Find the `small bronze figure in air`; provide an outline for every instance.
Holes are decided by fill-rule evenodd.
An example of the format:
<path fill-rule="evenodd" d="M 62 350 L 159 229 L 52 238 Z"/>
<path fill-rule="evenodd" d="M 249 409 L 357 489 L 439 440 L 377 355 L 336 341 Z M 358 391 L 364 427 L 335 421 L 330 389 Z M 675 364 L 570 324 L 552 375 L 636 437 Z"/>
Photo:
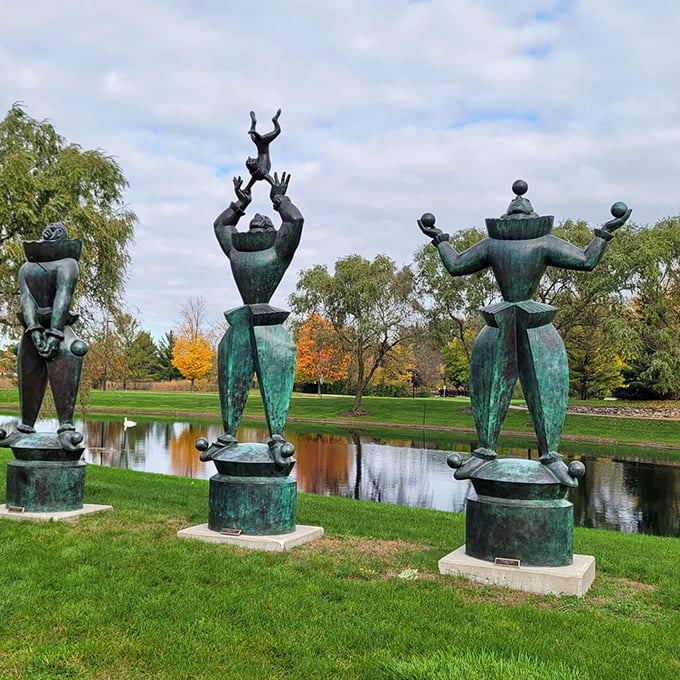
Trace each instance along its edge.
<path fill-rule="evenodd" d="M 278 120 L 282 109 L 278 109 L 272 120 L 275 128 L 270 132 L 265 134 L 261 134 L 256 131 L 257 122 L 255 112 L 250 111 L 251 125 L 249 134 L 256 147 L 258 154 L 256 158 L 248 157 L 246 161 L 246 167 L 251 175 L 251 178 L 246 188 L 246 192 L 250 190 L 256 181 L 265 180 L 271 184 L 272 180 L 270 175 L 271 163 L 269 148 L 271 142 L 279 136 L 281 129 Z"/>
<path fill-rule="evenodd" d="M 631 210 L 621 201 L 611 207 L 613 218 L 598 229 L 589 245 L 582 249 L 552 235 L 553 216 L 537 216 L 525 195 L 529 186 L 522 180 L 517 180 L 512 187 L 515 196 L 502 218 L 485 220 L 489 236 L 461 253 L 456 252 L 449 241 L 449 235 L 435 227 L 435 216 L 426 212 L 418 222 L 419 229 L 431 239 L 449 273 L 454 276 L 468 274 L 491 267 L 498 283 L 503 300 L 480 310 L 487 324 L 473 345 L 470 367 L 470 395 L 479 444 L 471 457 L 457 469 L 455 476 L 459 479 L 474 477 L 476 471 L 496 456 L 495 448 L 518 378 L 521 383 L 537 436 L 540 460 L 560 484 L 574 487 L 584 468 L 580 465 L 567 467 L 557 451 L 566 412 L 569 383 L 568 361 L 563 342 L 552 322 L 558 309 L 534 300 L 541 277 L 548 266 L 590 271 L 597 265 L 615 231 L 628 220 Z"/>

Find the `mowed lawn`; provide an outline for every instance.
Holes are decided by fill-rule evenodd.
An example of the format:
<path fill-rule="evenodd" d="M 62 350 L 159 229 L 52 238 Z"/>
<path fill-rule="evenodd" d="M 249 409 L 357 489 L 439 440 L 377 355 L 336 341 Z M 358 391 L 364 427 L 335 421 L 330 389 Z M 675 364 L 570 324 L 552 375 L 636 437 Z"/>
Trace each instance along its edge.
<path fill-rule="evenodd" d="M 680 678 L 680 540 L 576 528 L 575 551 L 596 556 L 598 577 L 585 598 L 528 595 L 438 574 L 437 560 L 464 542 L 464 517 L 458 514 L 300 494 L 297 523 L 323 526 L 325 538 L 285 553 L 264 553 L 177 539 L 178 529 L 207 522 L 208 482 L 88 465 L 85 502 L 111 504 L 115 509 L 71 524 L 0 520 L 0 608 L 3 633 L 0 639 L 0 677 L 28 679 L 349 678 L 548 678 Z M 4 488 L 6 463 L 12 454 L 0 451 L 0 485 Z"/>

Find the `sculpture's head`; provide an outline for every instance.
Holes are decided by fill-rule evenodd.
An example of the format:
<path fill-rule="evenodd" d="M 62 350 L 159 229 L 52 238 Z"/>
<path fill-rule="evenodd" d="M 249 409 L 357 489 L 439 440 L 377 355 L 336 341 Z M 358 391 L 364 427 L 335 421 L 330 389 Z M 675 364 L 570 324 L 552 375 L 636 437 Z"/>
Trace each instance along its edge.
<path fill-rule="evenodd" d="M 540 216 L 535 212 L 529 199 L 523 196 L 528 190 L 528 184 L 523 180 L 516 180 L 511 187 L 516 196 L 510 203 L 506 212 L 499 218 L 486 218 L 486 224 L 489 237 L 504 240 L 520 240 L 541 237 L 551 232 L 553 224 L 554 216 Z"/>
<path fill-rule="evenodd" d="M 274 226 L 270 218 L 266 216 L 256 213 L 252 219 L 249 226 L 250 231 L 271 231 L 275 230 Z"/>
<path fill-rule="evenodd" d="M 51 223 L 43 230 L 42 235 L 42 239 L 46 241 L 53 241 L 67 239 L 68 237 L 67 231 L 65 227 L 62 223 Z"/>
<path fill-rule="evenodd" d="M 68 258 L 79 259 L 81 254 L 82 242 L 80 239 L 69 239 L 66 227 L 61 223 L 50 223 L 43 230 L 40 241 L 27 241 L 23 242 L 24 251 L 28 262 L 40 262 L 53 261 Z"/>
<path fill-rule="evenodd" d="M 529 199 L 523 196 L 528 190 L 528 184 L 523 180 L 517 180 L 512 184 L 512 189 L 515 194 L 515 198 L 510 203 L 503 218 L 515 218 L 532 217 L 539 216 L 534 211 L 531 203 Z"/>
<path fill-rule="evenodd" d="M 234 232 L 232 235 L 232 245 L 235 250 L 244 252 L 248 252 L 265 250 L 273 246 L 277 237 L 277 232 L 270 218 L 266 216 L 256 213 L 250 222 L 249 230 L 244 232 Z"/>

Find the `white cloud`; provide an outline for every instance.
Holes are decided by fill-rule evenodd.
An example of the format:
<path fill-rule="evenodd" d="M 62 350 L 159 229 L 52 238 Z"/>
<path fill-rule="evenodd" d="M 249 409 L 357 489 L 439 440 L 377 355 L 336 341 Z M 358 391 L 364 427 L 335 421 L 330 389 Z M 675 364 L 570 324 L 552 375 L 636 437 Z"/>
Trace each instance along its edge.
<path fill-rule="evenodd" d="M 633 219 L 642 224 L 679 212 L 674 179 L 680 175 L 680 101 L 675 82 L 679 67 L 680 6 L 671 0 L 657 0 L 653 11 L 633 0 L 498 0 L 364 1 L 295 0 L 239 3 L 126 0 L 101 2 L 29 0 L 23 4 L 4 2 L 0 39 L 0 110 L 20 99 L 34 118 L 49 118 L 62 135 L 86 148 L 102 148 L 117 158 L 131 184 L 125 198 L 139 216 L 128 290 L 128 304 L 139 311 L 143 325 L 157 336 L 172 328 L 187 295 L 204 295 L 215 320 L 241 302 L 211 228 L 213 220 L 232 198 L 231 175 L 246 173 L 243 163 L 255 151 L 247 135 L 250 109 L 257 111 L 260 129 L 267 130 L 274 111 L 281 106 L 283 134 L 272 145 L 273 169 L 292 172 L 290 194 L 307 218 L 301 246 L 272 303 L 285 307 L 299 270 L 357 252 L 369 258 L 381 252 L 406 265 L 423 241 L 414 220 L 429 209 L 448 230 L 483 225 L 483 217 L 501 215 L 511 198 L 510 184 L 519 176 L 529 181 L 531 198 L 538 212 L 603 222 L 613 201 L 624 200 L 634 208 Z M 258 185 L 252 209 L 271 213 L 265 188 Z"/>

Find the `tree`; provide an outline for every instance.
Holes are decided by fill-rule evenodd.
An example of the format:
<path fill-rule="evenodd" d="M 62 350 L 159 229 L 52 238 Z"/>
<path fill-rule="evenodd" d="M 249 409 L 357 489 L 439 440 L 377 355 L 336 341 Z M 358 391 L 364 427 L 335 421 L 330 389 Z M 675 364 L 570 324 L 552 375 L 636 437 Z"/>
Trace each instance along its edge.
<path fill-rule="evenodd" d="M 356 388 L 353 411 L 359 413 L 363 395 L 376 370 L 395 347 L 413 334 L 412 319 L 416 311 L 412 272 L 408 266 L 398 269 L 393 261 L 385 255 L 378 255 L 372 262 L 358 255 L 350 255 L 337 261 L 332 276 L 324 265 L 318 265 L 300 273 L 296 292 L 290 296 L 290 302 L 296 314 L 318 313 L 330 322 L 337 333 L 343 349 L 352 355 L 356 380 Z"/>
<path fill-rule="evenodd" d="M 464 334 L 464 339 L 455 336 L 443 349 L 444 362 L 444 374 L 446 385 L 467 389 L 469 384 L 469 379 L 470 357 L 469 352 L 474 340 L 473 331 L 467 330 Z"/>
<path fill-rule="evenodd" d="M 187 379 L 191 380 L 191 389 L 194 389 L 195 380 L 203 377 L 212 369 L 214 353 L 208 330 L 205 330 L 208 316 L 206 300 L 201 296 L 197 297 L 189 296 L 181 308 L 181 319 L 176 340 L 174 344 L 172 365 Z"/>
<path fill-rule="evenodd" d="M 191 296 L 183 304 L 181 310 L 181 318 L 179 330 L 179 334 L 184 337 L 194 340 L 202 336 L 209 337 L 209 332 L 207 329 L 208 315 L 207 304 L 205 298 L 201 296 Z"/>
<path fill-rule="evenodd" d="M 98 308 L 107 312 L 115 311 L 121 298 L 129 259 L 128 248 L 132 242 L 136 215 L 123 204 L 123 191 L 128 185 L 118 162 L 100 150 L 83 150 L 77 145 L 66 142 L 48 121 L 38 121 L 28 116 L 20 104 L 14 104 L 0 125 L 0 255 L 4 264 L 0 273 L 0 323 L 9 328 L 16 326 L 15 313 L 18 307 L 18 297 L 15 292 L 18 269 L 24 260 L 21 241 L 39 239 L 47 223 L 63 222 L 69 231 L 69 237 L 83 240 L 82 257 L 80 261 L 80 283 L 76 291 L 88 312 Z"/>
<path fill-rule="evenodd" d="M 160 370 L 160 365 L 158 353 L 158 349 L 148 331 L 140 331 L 136 336 L 130 346 L 128 357 L 128 373 L 130 378 L 143 381 L 149 381 L 158 379 Z"/>
<path fill-rule="evenodd" d="M 413 347 L 410 342 L 403 342 L 398 345 L 387 355 L 383 359 L 380 366 L 376 370 L 371 381 L 371 385 L 377 394 L 381 396 L 400 396 L 408 394 L 408 390 L 420 385 L 420 381 L 415 370 L 415 359 Z"/>
<path fill-rule="evenodd" d="M 322 383 L 330 383 L 347 378 L 351 357 L 348 352 L 341 348 L 339 338 L 331 323 L 323 319 L 319 314 L 313 313 L 308 316 L 300 326 L 297 336 L 296 378 L 303 382 L 317 382 L 319 398 L 322 396 Z"/>
<path fill-rule="evenodd" d="M 622 348 L 623 358 L 627 365 L 623 372 L 628 386 L 619 391 L 620 396 L 635 398 L 677 398 L 680 394 L 680 217 L 663 218 L 652 227 L 635 230 L 631 236 L 629 248 L 632 258 L 630 290 L 632 294 L 627 311 L 620 324 L 613 328 Z"/>
<path fill-rule="evenodd" d="M 161 380 L 171 381 L 181 378 L 182 374 L 178 370 L 172 363 L 176 337 L 173 331 L 169 331 L 158 341 L 158 356 L 159 360 L 158 377 Z"/>
<path fill-rule="evenodd" d="M 178 337 L 174 345 L 173 364 L 181 373 L 185 378 L 191 381 L 191 389 L 194 389 L 195 380 L 204 377 L 212 367 L 214 353 L 210 343 L 207 337 L 200 334 L 197 338 L 193 339 L 183 336 Z"/>

